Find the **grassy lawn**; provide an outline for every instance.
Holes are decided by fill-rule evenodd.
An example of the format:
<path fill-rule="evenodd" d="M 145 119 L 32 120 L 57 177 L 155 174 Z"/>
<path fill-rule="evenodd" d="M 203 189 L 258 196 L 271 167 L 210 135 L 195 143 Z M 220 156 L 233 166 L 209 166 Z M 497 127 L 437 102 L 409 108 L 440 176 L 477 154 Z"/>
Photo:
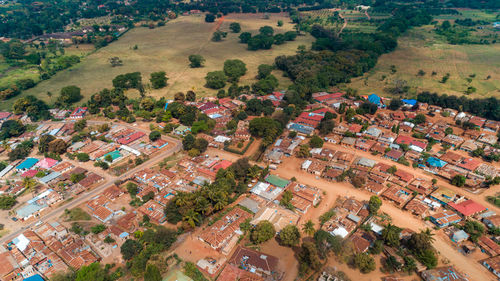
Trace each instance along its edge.
<path fill-rule="evenodd" d="M 172 97 L 177 92 L 181 91 L 194 90 L 200 96 L 214 95 L 217 91 L 205 88 L 205 76 L 208 71 L 222 70 L 223 62 L 227 59 L 240 59 L 246 63 L 248 71 L 246 75 L 241 78 L 240 85 L 250 84 L 254 83 L 258 65 L 265 63 L 272 64 L 277 55 L 290 55 L 295 53 L 299 45 L 310 46 L 312 36 L 306 35 L 297 37 L 296 41 L 288 42 L 279 46 L 275 46 L 270 50 L 248 51 L 245 44 L 239 44 L 238 34 L 228 32 L 228 36 L 221 42 L 214 42 L 210 40 L 217 23 L 204 23 L 204 16 L 187 16 L 168 22 L 166 26 L 153 29 L 139 27 L 131 30 L 117 41 L 89 55 L 79 64 L 69 69 L 63 70 L 48 80 L 40 83 L 35 87 L 26 91 L 17 97 L 2 103 L 1 108 L 9 108 L 18 97 L 29 94 L 37 96 L 47 102 L 51 102 L 46 92 L 58 93 L 62 87 L 69 85 L 75 85 L 81 88 L 83 96 L 88 97 L 104 88 L 112 88 L 112 79 L 119 74 L 138 71 L 142 73 L 143 81 L 149 83 L 150 72 L 165 71 L 169 79 L 167 87 L 159 90 L 151 90 L 150 95 L 157 97 L 165 96 Z M 271 14 L 269 19 L 263 19 L 262 14 L 235 14 L 226 16 L 220 30 L 229 31 L 229 24 L 234 21 L 241 23 L 242 31 L 249 31 L 256 35 L 259 28 L 265 25 L 273 26 L 275 33 L 283 33 L 293 29 L 293 25 L 285 15 Z M 205 67 L 194 69 L 189 68 L 188 55 L 200 53 L 206 60 Z M 287 88 L 292 82 L 276 71 L 275 75 L 280 81 L 280 88 Z M 115 56 L 123 60 L 123 66 L 113 67 L 109 64 L 108 59 Z M 278 28 L 276 22 L 280 19 L 284 21 L 284 26 Z M 137 50 L 132 50 L 135 45 L 139 46 Z"/>
<path fill-rule="evenodd" d="M 431 26 L 413 29 L 399 39 L 397 48 L 394 52 L 380 56 L 376 67 L 361 77 L 353 79 L 348 86 L 359 90 L 360 94 L 375 93 L 386 95 L 383 89 L 393 84 L 395 80 L 407 80 L 409 86 L 413 87 L 413 92 L 428 91 L 443 94 L 463 95 L 469 84 L 466 80 L 472 74 L 477 74 L 470 84 L 478 90 L 470 97 L 487 97 L 499 95 L 500 83 L 500 44 L 484 45 L 453 45 L 446 43 L 444 39 L 434 33 Z M 443 84 L 439 82 L 446 73 L 451 73 L 448 82 Z M 391 75 L 390 66 L 395 64 L 397 72 Z M 421 77 L 416 75 L 421 68 L 427 73 Z M 438 73 L 434 76 L 430 76 L 433 71 Z M 489 74 L 491 79 L 486 80 Z"/>
<path fill-rule="evenodd" d="M 63 216 L 65 217 L 65 221 L 81 221 L 85 220 L 86 221 L 91 220 L 91 216 L 86 212 L 80 208 L 77 207 L 70 210 L 66 210 Z"/>

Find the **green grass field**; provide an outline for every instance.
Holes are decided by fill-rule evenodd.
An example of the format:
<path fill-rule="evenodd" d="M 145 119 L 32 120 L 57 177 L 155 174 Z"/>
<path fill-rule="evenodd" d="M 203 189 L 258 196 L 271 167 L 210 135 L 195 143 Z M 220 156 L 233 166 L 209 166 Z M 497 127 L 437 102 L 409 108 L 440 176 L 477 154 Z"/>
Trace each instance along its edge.
<path fill-rule="evenodd" d="M 69 69 L 63 70 L 48 80 L 40 83 L 35 87 L 24 92 L 20 95 L 1 104 L 1 108 L 5 109 L 10 107 L 17 98 L 28 94 L 35 95 L 48 102 L 56 101 L 53 95 L 52 100 L 46 95 L 47 91 L 57 94 L 63 86 L 76 85 L 82 89 L 82 93 L 86 98 L 104 88 L 112 88 L 112 79 L 119 74 L 138 71 L 142 73 L 143 83 L 149 83 L 150 72 L 165 71 L 169 79 L 167 88 L 152 90 L 149 94 L 155 97 L 166 96 L 170 98 L 177 92 L 194 89 L 198 96 L 214 95 L 217 91 L 205 88 L 205 76 L 208 71 L 222 70 L 224 61 L 228 59 L 240 59 L 246 63 L 248 71 L 240 80 L 240 85 L 244 85 L 254 83 L 258 65 L 265 63 L 272 64 L 277 55 L 291 55 L 295 53 L 299 45 L 309 46 L 313 38 L 309 35 L 300 36 L 294 41 L 278 46 L 273 45 L 271 50 L 248 51 L 245 44 L 239 44 L 238 34 L 228 32 L 227 38 L 220 42 L 211 42 L 212 34 L 216 27 L 216 23 L 204 23 L 204 16 L 187 16 L 168 22 L 166 26 L 153 29 L 143 28 L 136 28 L 129 31 L 118 40 L 84 58 L 81 63 Z M 275 33 L 282 33 L 293 29 L 293 24 L 289 23 L 289 18 L 282 15 L 272 14 L 269 19 L 263 19 L 262 14 L 236 14 L 226 16 L 220 30 L 229 31 L 229 25 L 232 21 L 241 23 L 242 31 L 249 31 L 256 35 L 259 28 L 265 25 L 273 26 Z M 200 53 L 206 60 L 205 67 L 193 69 L 189 67 L 188 55 Z M 280 88 L 286 88 L 292 82 L 276 71 L 275 76 L 280 80 Z M 108 59 L 115 56 L 123 60 L 123 66 L 113 67 L 109 64 Z M 278 28 L 276 22 L 280 19 L 284 21 L 284 26 Z M 133 50 L 134 45 L 138 46 L 138 50 Z M 136 95 L 135 91 L 130 95 Z"/>
<path fill-rule="evenodd" d="M 434 33 L 431 26 L 413 29 L 399 39 L 397 48 L 394 52 L 382 55 L 379 59 L 376 67 L 361 77 L 353 79 L 347 86 L 358 89 L 360 94 L 375 93 L 386 95 L 384 88 L 391 86 L 395 80 L 406 80 L 412 88 L 412 92 L 428 91 L 443 94 L 463 95 L 469 84 L 477 89 L 476 93 L 470 94 L 471 97 L 483 97 L 498 96 L 500 92 L 500 44 L 484 45 L 450 45 Z M 438 82 L 446 73 L 450 73 L 450 79 L 445 84 Z M 397 72 L 391 75 L 390 66 L 395 64 Z M 476 75 L 470 84 L 465 80 L 472 74 Z M 427 73 L 421 77 L 416 75 L 421 68 Z M 434 76 L 430 76 L 433 71 L 438 73 Z M 489 74 L 491 79 L 486 80 Z M 382 80 L 383 76 L 387 77 Z"/>

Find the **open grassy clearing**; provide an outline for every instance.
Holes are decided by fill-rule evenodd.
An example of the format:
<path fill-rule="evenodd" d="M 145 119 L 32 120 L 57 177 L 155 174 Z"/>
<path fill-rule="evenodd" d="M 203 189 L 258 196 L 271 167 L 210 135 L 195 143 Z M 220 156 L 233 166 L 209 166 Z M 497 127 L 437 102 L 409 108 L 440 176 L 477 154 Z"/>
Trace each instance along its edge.
<path fill-rule="evenodd" d="M 353 79 L 348 86 L 359 90 L 360 94 L 373 93 L 385 94 L 384 88 L 391 86 L 395 80 L 406 80 L 414 92 L 425 91 L 436 92 L 442 94 L 462 95 L 469 85 L 477 88 L 477 92 L 470 95 L 472 97 L 483 97 L 498 96 L 500 92 L 500 44 L 484 45 L 450 45 L 432 31 L 432 26 L 412 29 L 398 40 L 398 47 L 394 52 L 382 55 L 379 59 L 376 67 L 361 77 Z M 450 79 L 445 83 L 439 82 L 446 73 L 450 73 Z M 465 80 L 472 74 L 477 74 L 470 84 Z M 427 73 L 421 77 L 416 75 L 421 68 Z M 395 65 L 397 70 L 396 74 L 391 74 L 391 65 Z M 438 73 L 434 76 L 430 76 L 433 71 Z M 487 75 L 491 75 L 490 79 L 486 80 Z"/>
<path fill-rule="evenodd" d="M 76 85 L 82 89 L 82 94 L 86 97 L 104 88 L 112 88 L 112 79 L 119 74 L 138 71 L 142 73 L 143 83 L 149 83 L 149 76 L 151 72 L 166 70 L 169 85 L 163 89 L 150 91 L 151 95 L 157 97 L 165 96 L 172 97 L 178 91 L 186 91 L 192 89 L 200 96 L 214 95 L 217 91 L 202 87 L 205 83 L 204 77 L 208 71 L 221 70 L 226 59 L 240 59 L 246 63 L 248 71 L 246 75 L 241 78 L 240 85 L 250 84 L 254 83 L 258 65 L 265 63 L 272 64 L 276 56 L 285 54 L 290 55 L 295 53 L 299 45 L 310 46 L 312 39 L 311 35 L 298 36 L 296 40 L 279 46 L 275 46 L 270 50 L 248 51 L 246 44 L 239 44 L 238 34 L 228 32 L 228 36 L 221 42 L 214 42 L 210 40 L 217 23 L 204 23 L 204 16 L 187 16 L 168 22 L 165 26 L 154 29 L 136 28 L 128 32 L 118 40 L 84 58 L 80 64 L 60 72 L 48 80 L 14 98 L 2 103 L 2 108 L 8 108 L 18 97 L 30 94 L 35 95 L 44 100 L 50 102 L 46 92 L 58 93 L 62 87 L 69 85 Z M 229 31 L 229 24 L 234 21 L 240 23 L 243 31 L 249 31 L 256 35 L 259 28 L 265 25 L 270 25 L 275 29 L 275 33 L 283 33 L 294 29 L 286 15 L 271 14 L 269 19 L 263 19 L 263 14 L 235 14 L 226 16 L 220 30 Z M 206 60 L 205 67 L 193 69 L 188 66 L 188 55 L 200 53 Z M 123 60 L 123 66 L 112 68 L 107 59 L 116 56 Z M 275 75 L 279 80 L 281 88 L 285 88 L 292 82 L 276 71 Z M 277 22 L 280 18 L 285 24 L 281 27 L 277 27 Z M 133 50 L 133 45 L 138 45 L 138 50 Z"/>

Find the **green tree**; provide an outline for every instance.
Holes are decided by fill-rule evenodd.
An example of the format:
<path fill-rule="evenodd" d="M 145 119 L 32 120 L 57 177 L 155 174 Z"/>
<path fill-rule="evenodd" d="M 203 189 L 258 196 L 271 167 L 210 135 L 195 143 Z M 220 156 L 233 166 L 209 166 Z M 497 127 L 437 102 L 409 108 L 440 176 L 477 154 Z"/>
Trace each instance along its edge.
<path fill-rule="evenodd" d="M 252 38 L 252 34 L 249 32 L 242 32 L 239 36 L 240 42 L 242 43 L 246 43 L 244 44 L 248 43 L 248 41 Z"/>
<path fill-rule="evenodd" d="M 106 270 L 103 269 L 99 263 L 93 263 L 89 265 L 81 267 L 76 274 L 76 276 L 75 281 L 87 281 L 91 280 L 96 281 L 111 281 L 111 279 Z"/>
<path fill-rule="evenodd" d="M 204 67 L 203 66 L 203 65 L 205 61 L 204 57 L 198 54 L 192 54 L 194 55 L 190 55 L 188 58 L 190 62 L 189 66 L 192 68 Z"/>
<path fill-rule="evenodd" d="M 132 182 L 128 182 L 126 186 L 126 188 L 128 192 L 131 196 L 135 196 L 138 192 L 138 185 L 136 183 Z"/>
<path fill-rule="evenodd" d="M 127 239 L 124 243 L 120 248 L 121 253 L 124 259 L 125 260 L 129 260 L 138 254 L 142 249 L 143 248 L 141 243 L 135 240 L 131 239 Z"/>
<path fill-rule="evenodd" d="M 458 174 L 459 175 L 455 175 L 451 180 L 451 184 L 457 186 L 457 187 L 461 187 L 465 185 L 466 180 L 465 176 Z"/>
<path fill-rule="evenodd" d="M 168 79 L 166 76 L 166 75 L 165 71 L 158 71 L 160 72 L 155 72 L 151 73 L 150 77 L 150 81 L 154 89 L 159 89 L 164 87 L 167 85 L 167 81 Z"/>
<path fill-rule="evenodd" d="M 144 281 L 161 281 L 162 279 L 161 273 L 160 272 L 158 268 L 153 264 L 148 264 L 146 267 L 146 271 L 144 275 Z"/>
<path fill-rule="evenodd" d="M 7 195 L 1 195 L 0 198 L 0 209 L 5 210 L 9 210 L 16 204 L 16 200 L 14 197 Z"/>
<path fill-rule="evenodd" d="M 274 29 L 270 26 L 264 26 L 259 29 L 259 33 L 266 36 L 273 36 L 274 32 Z"/>
<path fill-rule="evenodd" d="M 478 242 L 476 241 L 484 234 L 485 230 L 485 229 L 484 225 L 477 221 L 471 220 L 467 220 L 462 229 L 470 235 L 470 240 L 474 242 Z"/>
<path fill-rule="evenodd" d="M 224 71 L 214 71 L 212 72 L 208 72 L 205 78 L 206 82 L 206 87 L 214 89 L 220 89 L 224 87 L 228 78 L 225 73 Z"/>
<path fill-rule="evenodd" d="M 91 227 L 91 232 L 95 234 L 98 234 L 102 232 L 106 229 L 106 226 L 103 224 L 99 224 Z"/>
<path fill-rule="evenodd" d="M 258 223 L 256 227 L 252 230 L 250 237 L 251 241 L 254 243 L 259 244 L 267 241 L 274 237 L 274 236 L 276 232 L 274 227 L 273 224 L 268 221 L 264 220 Z"/>
<path fill-rule="evenodd" d="M 155 131 L 150 132 L 149 137 L 149 138 L 151 141 L 155 141 L 161 138 L 161 134 L 160 132 L 155 130 Z"/>
<path fill-rule="evenodd" d="M 79 101 L 84 98 L 82 94 L 81 96 L 81 91 L 79 87 L 72 85 L 71 86 L 67 86 L 61 89 L 60 94 L 60 96 L 57 102 L 60 104 L 64 106 L 68 106 Z"/>
<path fill-rule="evenodd" d="M 292 205 L 291 201 L 293 197 L 293 195 L 291 191 L 287 190 L 283 192 L 282 197 L 280 200 L 280 205 L 284 206 L 289 209 L 292 210 L 294 210 L 294 206 Z"/>
<path fill-rule="evenodd" d="M 215 15 L 211 13 L 207 13 L 205 16 L 205 22 L 206 22 L 210 23 L 215 21 L 216 16 Z"/>
<path fill-rule="evenodd" d="M 368 208 L 371 215 L 376 214 L 382 205 L 382 202 L 379 197 L 374 195 L 375 196 L 371 196 L 369 201 Z"/>
<path fill-rule="evenodd" d="M 86 162 L 90 160 L 90 158 L 88 154 L 86 153 L 78 153 L 77 152 L 76 157 L 78 160 L 78 161 L 82 162 Z"/>
<path fill-rule="evenodd" d="M 324 142 L 322 138 L 316 135 L 310 138 L 309 145 L 311 148 L 321 148 L 323 146 Z"/>
<path fill-rule="evenodd" d="M 281 230 L 279 234 L 279 238 L 280 244 L 286 246 L 290 247 L 298 245 L 300 241 L 300 233 L 298 229 L 295 225 L 287 225 Z"/>
<path fill-rule="evenodd" d="M 312 220 L 308 220 L 304 225 L 303 223 L 302 231 L 306 234 L 312 236 L 315 232 L 316 231 L 314 227 L 314 222 L 313 224 Z"/>
<path fill-rule="evenodd" d="M 58 154 L 62 154 L 66 152 L 68 145 L 64 140 L 60 139 L 53 139 L 48 145 L 48 152 L 52 152 Z"/>
<path fill-rule="evenodd" d="M 353 262 L 356 267 L 363 273 L 368 273 L 375 270 L 376 268 L 375 260 L 367 253 L 359 253 L 354 256 Z"/>
<path fill-rule="evenodd" d="M 87 121 L 85 119 L 81 119 L 79 120 L 74 123 L 74 127 L 73 127 L 75 131 L 80 132 L 87 126 Z"/>
<path fill-rule="evenodd" d="M 402 229 L 390 223 L 382 230 L 382 238 L 387 245 L 389 246 L 398 248 L 400 245 L 400 234 L 402 230 Z"/>
<path fill-rule="evenodd" d="M 277 23 L 278 28 L 279 27 L 283 26 L 283 20 L 278 20 Z"/>
<path fill-rule="evenodd" d="M 104 158 L 104 160 L 110 163 L 113 161 L 113 157 L 112 156 L 108 154 L 108 156 L 107 154 Z"/>
<path fill-rule="evenodd" d="M 263 79 L 270 75 L 274 68 L 272 65 L 264 64 L 262 64 L 258 66 L 258 73 L 257 78 L 259 79 Z"/>
<path fill-rule="evenodd" d="M 309 270 L 313 270 L 315 271 L 320 269 L 321 267 L 321 262 L 316 245 L 312 242 L 304 242 L 302 245 L 300 250 L 298 254 L 298 258 L 300 265 L 299 269 L 301 273 L 305 273 L 309 271 Z"/>
<path fill-rule="evenodd" d="M 192 102 L 196 101 L 196 93 L 194 91 L 190 90 L 188 92 L 187 90 L 186 96 L 186 100 L 189 101 L 194 101 Z"/>
<path fill-rule="evenodd" d="M 239 33 L 241 31 L 241 27 L 239 23 L 237 22 L 232 22 L 229 27 L 232 32 L 235 33 Z"/>
<path fill-rule="evenodd" d="M 238 59 L 233 59 L 235 60 L 226 60 L 224 63 L 224 73 L 228 78 L 230 81 L 237 82 L 241 76 L 245 74 L 247 70 L 246 66 L 244 62 Z"/>
<path fill-rule="evenodd" d="M 42 153 L 48 152 L 49 143 L 56 139 L 54 136 L 47 134 L 46 135 L 42 135 L 39 140 L 38 146 L 38 150 Z"/>

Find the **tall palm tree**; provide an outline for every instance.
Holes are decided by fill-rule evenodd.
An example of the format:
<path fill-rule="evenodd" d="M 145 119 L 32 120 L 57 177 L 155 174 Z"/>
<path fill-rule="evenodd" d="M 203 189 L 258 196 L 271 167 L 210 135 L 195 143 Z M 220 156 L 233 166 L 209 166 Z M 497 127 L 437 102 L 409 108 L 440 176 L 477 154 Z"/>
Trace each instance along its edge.
<path fill-rule="evenodd" d="M 33 198 L 34 196 L 34 190 L 37 185 L 36 181 L 33 178 L 29 177 L 25 177 L 23 180 L 23 186 L 29 191 L 27 192 L 33 193 Z"/>
<path fill-rule="evenodd" d="M 310 220 L 308 220 L 303 226 L 302 228 L 303 232 L 311 236 L 315 233 L 314 223 Z"/>
<path fill-rule="evenodd" d="M 435 241 L 434 234 L 435 233 L 432 233 L 431 229 L 427 228 L 425 230 L 421 231 L 422 234 L 426 241 L 430 244 Z"/>
<path fill-rule="evenodd" d="M 193 209 L 189 209 L 184 216 L 183 219 L 186 222 L 193 228 L 195 227 L 197 222 L 199 222 L 198 212 L 197 214 Z"/>

